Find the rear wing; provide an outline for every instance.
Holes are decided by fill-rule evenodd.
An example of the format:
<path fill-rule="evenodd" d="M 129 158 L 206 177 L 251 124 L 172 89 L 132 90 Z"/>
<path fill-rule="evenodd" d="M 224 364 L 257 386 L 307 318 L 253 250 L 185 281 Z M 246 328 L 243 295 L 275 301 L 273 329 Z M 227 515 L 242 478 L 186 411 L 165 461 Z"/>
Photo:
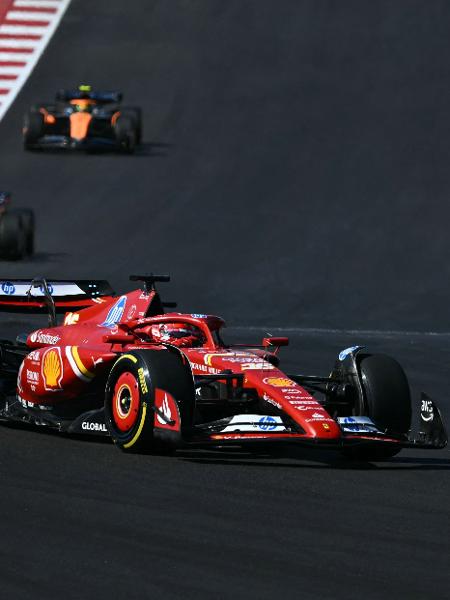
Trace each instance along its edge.
<path fill-rule="evenodd" d="M 56 280 L 34 279 L 0 279 L 0 311 L 7 312 L 14 312 L 49 313 L 49 304 L 52 305 L 52 312 L 59 313 L 90 307 L 102 302 L 104 297 L 111 297 L 115 295 L 114 291 L 106 280 Z"/>
<path fill-rule="evenodd" d="M 57 101 L 67 102 L 72 100 L 81 99 L 87 99 L 102 103 L 120 103 L 123 97 L 122 93 L 115 91 L 103 91 L 99 92 L 91 91 L 86 91 L 78 89 L 62 89 L 57 92 L 56 97 Z"/>

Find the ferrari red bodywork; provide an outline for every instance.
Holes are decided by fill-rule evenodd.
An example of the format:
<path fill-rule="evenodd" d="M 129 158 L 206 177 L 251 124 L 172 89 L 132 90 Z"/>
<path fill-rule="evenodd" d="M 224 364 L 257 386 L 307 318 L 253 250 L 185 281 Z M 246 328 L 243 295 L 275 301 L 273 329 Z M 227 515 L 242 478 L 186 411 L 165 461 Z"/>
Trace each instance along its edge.
<path fill-rule="evenodd" d="M 271 440 L 330 445 L 336 447 L 367 442 L 384 446 L 405 446 L 440 447 L 446 443 L 443 433 L 438 443 L 431 443 L 429 436 L 417 440 L 383 431 L 367 418 L 342 414 L 336 407 L 340 404 L 329 399 L 343 383 L 337 380 L 306 377 L 286 375 L 279 367 L 278 348 L 288 343 L 286 338 L 266 339 L 260 347 L 230 346 L 223 343 L 219 333 L 225 322 L 217 316 L 195 314 L 165 313 L 159 297 L 153 286 L 154 277 L 144 290 L 139 289 L 117 297 L 108 291 L 91 295 L 69 294 L 61 287 L 77 285 L 54 282 L 48 285 L 56 291 L 52 297 L 42 289 L 26 299 L 22 291 L 16 294 L 10 291 L 21 286 L 16 282 L 5 282 L 0 286 L 9 292 L 0 295 L 0 308 L 38 309 L 53 303 L 57 309 L 73 309 L 65 313 L 63 323 L 33 331 L 18 344 L 3 347 L 4 377 L 8 367 L 13 371 L 11 354 L 17 356 L 17 381 L 1 414 L 5 418 L 55 426 L 62 430 L 85 433 L 109 434 L 114 427 L 118 437 L 128 430 L 134 432 L 121 447 L 130 449 L 145 429 L 151 427 L 152 436 L 157 429 L 176 434 L 176 444 L 210 444 L 241 443 Z M 171 382 L 170 373 L 164 375 L 166 384 L 144 364 L 139 367 L 142 356 L 163 358 L 169 350 L 193 381 L 191 397 L 184 401 L 190 408 L 181 407 Z M 185 323 L 199 330 L 203 341 L 199 346 L 174 348 L 151 339 L 152 326 L 162 323 Z M 106 386 L 111 401 L 106 419 L 102 406 Z M 312 379 L 316 386 L 322 383 L 325 401 L 311 390 Z M 437 407 L 433 404 L 435 428 L 442 425 Z M 356 351 L 356 347 L 349 350 L 342 360 Z"/>

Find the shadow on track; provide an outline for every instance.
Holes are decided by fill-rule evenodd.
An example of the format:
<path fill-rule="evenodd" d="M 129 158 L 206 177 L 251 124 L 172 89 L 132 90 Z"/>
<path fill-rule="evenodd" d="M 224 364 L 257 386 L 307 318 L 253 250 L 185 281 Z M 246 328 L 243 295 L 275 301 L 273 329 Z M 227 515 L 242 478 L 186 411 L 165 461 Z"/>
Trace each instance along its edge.
<path fill-rule="evenodd" d="M 397 456 L 383 462 L 379 461 L 368 462 L 348 459 L 340 455 L 339 451 L 302 449 L 273 449 L 248 450 L 237 447 L 232 449 L 223 450 L 217 449 L 182 449 L 167 453 L 145 454 L 129 454 L 129 457 L 139 455 L 141 459 L 150 461 L 154 458 L 165 458 L 173 461 L 207 465 L 215 465 L 239 467 L 305 469 L 311 470 L 318 469 L 327 469 L 357 471 L 382 471 L 386 470 L 427 471 L 450 471 L 450 458 L 416 457 L 405 457 Z M 109 436 L 101 436 L 76 434 L 58 431 L 54 429 L 37 429 L 32 425 L 25 423 L 2 421 L 1 426 L 6 428 L 31 432 L 38 436 L 45 436 L 68 440 L 81 441 L 91 447 L 98 445 L 111 445 L 111 453 L 118 452 Z"/>
<path fill-rule="evenodd" d="M 136 149 L 135 156 L 160 157 L 164 157 L 169 156 L 170 152 L 169 151 L 174 145 L 169 143 L 157 142 L 143 142 L 140 147 Z"/>
<path fill-rule="evenodd" d="M 201 464 L 239 466 L 248 466 L 260 468 L 319 469 L 329 468 L 347 470 L 410 470 L 443 471 L 450 470 L 450 459 L 442 458 L 427 458 L 395 457 L 385 462 L 369 462 L 345 459 L 337 452 L 322 452 L 312 451 L 297 452 L 288 454 L 279 452 L 270 453 L 243 453 L 241 449 L 235 452 L 212 451 L 197 451 L 178 451 L 176 457 L 188 462 Z M 316 464 L 310 464 L 312 460 Z"/>
<path fill-rule="evenodd" d="M 29 151 L 32 154 L 57 156 L 62 157 L 69 155 L 73 157 L 106 156 L 108 157 L 115 156 L 122 158 L 127 157 L 138 157 L 149 156 L 162 157 L 169 156 L 169 151 L 175 144 L 162 142 L 143 142 L 137 147 L 134 152 L 129 152 L 121 150 L 116 147 L 80 148 L 66 148 L 62 147 L 33 149 Z"/>

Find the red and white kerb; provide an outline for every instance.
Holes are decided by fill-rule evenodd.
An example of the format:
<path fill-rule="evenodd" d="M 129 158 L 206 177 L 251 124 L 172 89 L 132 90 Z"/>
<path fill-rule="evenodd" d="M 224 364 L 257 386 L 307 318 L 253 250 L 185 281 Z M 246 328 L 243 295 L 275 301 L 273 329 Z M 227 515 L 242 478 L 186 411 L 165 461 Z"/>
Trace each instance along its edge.
<path fill-rule="evenodd" d="M 34 68 L 60 22 L 60 21 L 71 0 L 0 0 L 0 121 L 5 114 Z"/>

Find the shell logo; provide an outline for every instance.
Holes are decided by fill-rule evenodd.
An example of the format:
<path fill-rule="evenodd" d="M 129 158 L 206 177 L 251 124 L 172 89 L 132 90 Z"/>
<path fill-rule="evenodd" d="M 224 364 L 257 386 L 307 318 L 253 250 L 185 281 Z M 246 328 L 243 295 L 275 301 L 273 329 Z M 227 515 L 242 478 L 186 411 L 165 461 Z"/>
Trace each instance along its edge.
<path fill-rule="evenodd" d="M 294 382 L 287 378 L 277 377 L 269 377 L 263 379 L 263 383 L 270 385 L 274 387 L 291 387 L 296 386 Z"/>
<path fill-rule="evenodd" d="M 57 391 L 62 389 L 61 384 L 63 373 L 63 367 L 60 350 L 59 348 L 49 348 L 44 355 L 42 363 L 42 373 L 45 389 L 48 391 Z"/>

